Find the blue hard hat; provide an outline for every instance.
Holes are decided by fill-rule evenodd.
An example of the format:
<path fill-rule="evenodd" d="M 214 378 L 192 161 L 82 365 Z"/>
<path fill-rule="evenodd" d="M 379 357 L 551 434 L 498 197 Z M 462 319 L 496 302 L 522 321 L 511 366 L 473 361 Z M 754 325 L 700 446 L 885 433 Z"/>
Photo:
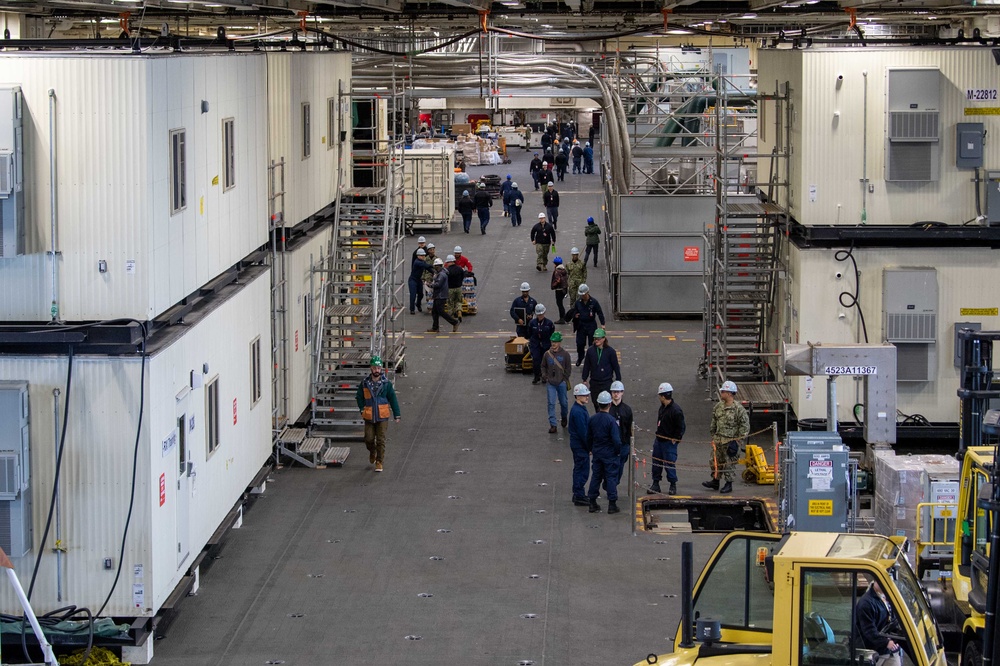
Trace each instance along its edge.
<path fill-rule="evenodd" d="M 511 174 L 507 174 L 506 177 L 507 180 L 511 180 L 512 178 Z"/>
<path fill-rule="evenodd" d="M 555 256 L 557 257 L 554 257 L 553 262 L 554 264 L 558 265 L 563 263 L 563 259 L 559 256 Z"/>
<path fill-rule="evenodd" d="M 594 222 L 594 218 L 592 217 L 588 217 L 587 220 L 588 223 L 592 223 Z"/>

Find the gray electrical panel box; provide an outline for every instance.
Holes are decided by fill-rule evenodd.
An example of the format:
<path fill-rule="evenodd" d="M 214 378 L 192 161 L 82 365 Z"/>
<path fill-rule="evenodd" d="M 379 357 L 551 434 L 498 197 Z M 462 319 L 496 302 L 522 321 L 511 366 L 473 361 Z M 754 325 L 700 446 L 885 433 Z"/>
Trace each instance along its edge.
<path fill-rule="evenodd" d="M 14 257 L 25 253 L 24 198 L 23 183 L 22 96 L 20 86 L 0 86 L 0 258 Z"/>
<path fill-rule="evenodd" d="M 956 168 L 982 168 L 983 162 L 984 123 L 956 123 Z"/>
<path fill-rule="evenodd" d="M 940 180 L 940 100 L 941 74 L 937 68 L 888 68 L 887 73 L 886 113 L 887 117 L 885 180 L 892 182 L 925 182 Z"/>
<path fill-rule="evenodd" d="M 21 557 L 32 549 L 32 520 L 31 515 L 29 423 L 28 384 L 24 381 L 0 381 L 0 545 L 10 557 Z"/>
<path fill-rule="evenodd" d="M 799 531 L 844 532 L 848 530 L 851 490 L 849 451 L 838 434 L 833 432 L 790 432 L 787 437 L 789 452 L 789 467 L 784 485 L 785 495 L 782 500 L 789 524 L 785 526 Z"/>

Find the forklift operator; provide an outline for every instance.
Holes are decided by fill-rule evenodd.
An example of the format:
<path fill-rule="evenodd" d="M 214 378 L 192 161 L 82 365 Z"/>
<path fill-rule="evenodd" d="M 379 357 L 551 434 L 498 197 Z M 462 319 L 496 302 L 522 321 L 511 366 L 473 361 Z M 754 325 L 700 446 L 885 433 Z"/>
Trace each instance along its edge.
<path fill-rule="evenodd" d="M 855 615 L 855 634 L 863 647 L 876 651 L 879 655 L 876 666 L 901 666 L 900 647 L 887 633 L 896 622 L 894 613 L 885 595 L 877 582 L 873 580 L 866 591 L 857 603 Z"/>

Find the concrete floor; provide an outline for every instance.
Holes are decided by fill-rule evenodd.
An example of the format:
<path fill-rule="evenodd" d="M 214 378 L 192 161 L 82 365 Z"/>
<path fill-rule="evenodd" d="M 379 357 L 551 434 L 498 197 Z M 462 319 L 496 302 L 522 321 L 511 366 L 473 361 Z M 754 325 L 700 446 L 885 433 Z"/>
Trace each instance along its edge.
<path fill-rule="evenodd" d="M 667 652 L 679 618 L 680 536 L 633 535 L 628 501 L 620 515 L 592 514 L 571 504 L 571 459 L 566 432 L 549 435 L 544 387 L 531 385 L 530 376 L 504 372 L 502 345 L 513 329 L 507 310 L 522 281 L 531 282 L 533 295 L 555 312 L 547 273 L 536 273 L 529 231 L 542 207 L 526 169 L 532 153 L 512 149 L 513 165 L 470 168 L 470 175 L 512 173 L 526 193 L 523 226 L 514 230 L 496 207 L 487 235 L 462 233 L 460 220 L 447 235 L 427 235 L 446 254 L 461 243 L 479 278 L 479 315 L 467 317 L 459 333 L 425 336 L 429 315 L 409 317 L 406 374 L 395 379 L 404 420 L 390 426 L 384 474 L 374 474 L 362 443 L 354 444 L 346 466 L 318 471 L 289 466 L 278 471 L 239 529 L 230 535 L 221 557 L 203 574 L 199 595 L 186 600 L 167 637 L 156 643 L 154 664 L 167 665 L 327 664 L 494 665 L 634 664 L 651 652 Z M 699 320 L 612 321 L 603 253 L 599 269 L 590 268 L 590 287 L 605 309 L 609 342 L 621 355 L 627 402 L 634 408 L 637 427 L 654 429 L 658 383 L 670 380 L 689 427 L 679 458 L 680 494 L 704 494 L 699 482 L 708 478 L 708 423 L 712 403 L 696 371 L 702 351 Z M 600 175 L 569 175 L 556 188 L 563 194 L 557 247 L 564 258 L 573 244 L 583 247 L 586 216 L 598 217 L 601 201 Z M 695 535 L 696 571 L 719 539 Z M 737 495 L 770 495 L 772 488 L 737 485 Z M 635 443 L 648 456 L 653 436 L 641 429 Z M 645 458 L 635 481 L 642 489 L 649 482 Z M 624 479 L 619 494 L 628 496 Z M 407 238 L 407 256 L 415 244 Z"/>

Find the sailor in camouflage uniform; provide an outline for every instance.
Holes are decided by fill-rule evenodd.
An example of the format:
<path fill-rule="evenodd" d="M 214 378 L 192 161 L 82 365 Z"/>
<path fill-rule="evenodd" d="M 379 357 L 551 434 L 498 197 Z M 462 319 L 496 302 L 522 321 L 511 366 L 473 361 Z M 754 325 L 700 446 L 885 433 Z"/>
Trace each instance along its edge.
<path fill-rule="evenodd" d="M 712 471 L 712 480 L 702 483 L 704 487 L 726 493 L 732 492 L 733 470 L 739 459 L 740 442 L 749 434 L 749 417 L 745 408 L 735 400 L 737 385 L 731 381 L 725 381 L 720 389 L 720 402 L 715 405 L 711 419 L 710 430 L 713 452 L 710 464 Z M 725 483 L 720 490 L 720 476 L 724 477 Z"/>

